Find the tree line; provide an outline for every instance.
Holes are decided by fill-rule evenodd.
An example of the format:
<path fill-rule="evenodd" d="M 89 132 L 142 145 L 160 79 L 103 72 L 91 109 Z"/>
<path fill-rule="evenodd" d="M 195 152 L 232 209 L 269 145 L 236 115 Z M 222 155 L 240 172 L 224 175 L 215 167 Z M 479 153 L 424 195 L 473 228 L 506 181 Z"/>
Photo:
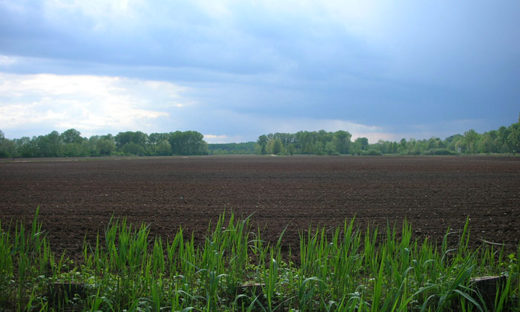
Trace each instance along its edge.
<path fill-rule="evenodd" d="M 474 130 L 467 130 L 463 135 L 457 134 L 443 140 L 435 137 L 420 140 L 412 139 L 407 140 L 403 138 L 398 142 L 381 140 L 374 144 L 369 144 L 368 139 L 362 136 L 353 141 L 350 133 L 346 131 L 327 132 L 323 130 L 310 132 L 302 131 L 295 133 L 278 133 L 262 135 L 257 139 L 257 153 L 262 154 L 290 155 L 297 154 L 334 155 L 350 154 L 355 155 L 379 155 L 390 154 L 413 155 L 437 155 L 509 153 L 520 153 L 520 121 L 507 127 L 503 126 L 498 129 L 479 134 Z"/>
<path fill-rule="evenodd" d="M 510 153 L 520 153 L 520 120 L 508 127 L 503 126 L 498 129 L 479 134 L 474 129 L 442 139 L 434 137 L 427 139 L 402 139 L 398 142 L 381 140 L 373 144 L 369 144 L 368 139 L 363 136 L 352 141 L 352 135 L 347 131 L 342 130 L 334 132 L 318 131 L 302 131 L 295 133 L 278 133 L 261 135 L 256 142 L 217 144 L 206 144 L 201 133 L 192 131 L 147 134 L 139 131 L 131 131 L 121 132 L 114 136 L 110 134 L 98 136 L 82 137 L 80 132 L 74 129 L 67 130 L 62 133 L 54 131 L 48 134 L 30 138 L 26 137 L 11 140 L 6 138 L 0 129 L 0 158 L 13 157 L 71 157 L 125 155 L 148 156 L 227 154 L 268 154 L 283 155 L 304 154 L 327 155 L 379 155 L 390 154 L 413 155 L 436 155 Z"/>
<path fill-rule="evenodd" d="M 10 140 L 6 138 L 0 129 L 0 157 L 69 157 L 126 155 L 147 156 L 190 155 L 201 155 L 208 154 L 208 145 L 203 139 L 203 135 L 195 131 L 179 131 L 167 133 L 153 133 L 149 135 L 139 131 L 131 131 L 121 132 L 114 136 L 110 134 L 90 136 L 90 138 L 82 137 L 80 132 L 75 129 L 70 129 L 61 133 L 54 131 L 48 134 L 30 138 L 26 137 Z"/>

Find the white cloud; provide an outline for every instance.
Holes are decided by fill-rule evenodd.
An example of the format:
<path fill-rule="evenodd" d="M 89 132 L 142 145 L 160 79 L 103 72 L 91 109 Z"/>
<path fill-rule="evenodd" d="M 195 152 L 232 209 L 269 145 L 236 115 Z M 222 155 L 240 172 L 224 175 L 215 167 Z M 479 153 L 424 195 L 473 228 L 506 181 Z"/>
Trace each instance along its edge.
<path fill-rule="evenodd" d="M 17 58 L 9 56 L 4 55 L 0 55 L 0 66 L 7 66 L 12 65 L 16 63 L 17 63 Z"/>
<path fill-rule="evenodd" d="M 24 75 L 0 73 L 0 124 L 2 128 L 15 133 L 17 129 L 30 128 L 50 128 L 54 130 L 64 130 L 70 128 L 75 128 L 84 134 L 103 133 L 127 130 L 153 131 L 157 129 L 156 121 L 170 117 L 172 109 L 180 109 L 184 106 L 192 104 L 190 100 L 185 100 L 180 94 L 187 89 L 171 83 L 158 81 L 149 81 L 117 77 L 76 75 L 69 76 L 48 74 Z"/>
<path fill-rule="evenodd" d="M 235 143 L 242 142 L 243 140 L 241 136 L 218 135 L 213 134 L 204 134 L 204 140 L 208 143 Z"/>

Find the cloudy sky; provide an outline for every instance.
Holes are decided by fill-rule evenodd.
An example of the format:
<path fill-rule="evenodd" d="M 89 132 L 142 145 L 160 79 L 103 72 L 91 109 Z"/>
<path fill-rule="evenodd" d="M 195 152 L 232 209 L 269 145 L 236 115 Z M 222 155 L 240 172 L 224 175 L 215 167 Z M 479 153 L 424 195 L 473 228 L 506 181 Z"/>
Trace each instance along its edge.
<path fill-rule="evenodd" d="M 301 130 L 349 130 L 355 137 L 366 136 L 373 142 L 382 139 L 445 137 L 471 128 L 483 132 L 516 122 L 520 111 L 520 0 L 486 1 L 474 0 L 452 1 L 352 1 L 292 0 L 280 1 L 216 0 L 212 1 L 78 0 L 0 0 L 0 128 L 8 138 L 46 134 L 53 130 L 77 129 L 85 136 L 138 129 L 147 133 L 193 130 L 203 133 L 208 142 L 237 142 L 255 140 L 261 134 L 273 132 L 295 132 Z"/>

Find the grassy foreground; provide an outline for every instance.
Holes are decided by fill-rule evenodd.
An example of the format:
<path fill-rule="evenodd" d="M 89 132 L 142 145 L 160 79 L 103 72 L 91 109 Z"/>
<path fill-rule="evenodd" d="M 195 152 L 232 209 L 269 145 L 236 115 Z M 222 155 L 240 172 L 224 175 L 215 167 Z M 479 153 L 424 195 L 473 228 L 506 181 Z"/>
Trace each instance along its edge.
<path fill-rule="evenodd" d="M 405 222 L 400 231 L 389 227 L 381 236 L 376 229 L 358 230 L 353 220 L 332 232 L 320 228 L 301 234 L 298 265 L 289 261 L 281 253 L 282 236 L 276 244 L 269 244 L 261 240 L 259 233 L 250 226 L 249 219 L 238 220 L 232 215 L 227 218 L 223 215 L 214 227 L 210 227 L 204 244 L 197 246 L 180 229 L 171 242 L 163 242 L 160 237 L 150 238 L 148 226 L 134 228 L 122 220 L 113 220 L 103 235 L 99 235 L 96 245 L 84 244 L 84 262 L 77 266 L 64 256 L 58 257 L 52 253 L 36 214 L 33 223 L 28 228 L 19 223 L 15 228 L 5 229 L 0 225 L 0 310 L 17 311 L 332 311 L 520 311 L 520 245 L 516 253 L 506 254 L 490 245 L 472 251 L 468 246 L 469 232 L 467 223 L 462 233 L 447 233 L 440 247 L 428 240 L 418 241 L 412 237 L 411 226 Z M 473 278 L 487 275 L 502 276 L 490 293 L 481 293 L 477 284 Z M 448 236 L 458 235 L 458 245 L 453 248 L 448 247 Z"/>

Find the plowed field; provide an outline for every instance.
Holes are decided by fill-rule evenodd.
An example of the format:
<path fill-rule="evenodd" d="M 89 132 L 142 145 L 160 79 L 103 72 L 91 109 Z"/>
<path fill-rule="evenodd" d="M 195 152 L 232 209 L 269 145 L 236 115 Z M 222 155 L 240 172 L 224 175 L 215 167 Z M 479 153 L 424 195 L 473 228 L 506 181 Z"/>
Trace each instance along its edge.
<path fill-rule="evenodd" d="M 52 159 L 1 161 L 0 166 L 0 218 L 3 227 L 14 220 L 30 220 L 39 205 L 42 223 L 56 251 L 67 249 L 70 255 L 79 255 L 85 234 L 91 241 L 97 232 L 103 230 L 112 216 L 125 217 L 132 223 L 149 223 L 152 233 L 169 238 L 181 225 L 187 234 L 193 232 L 197 240 L 202 240 L 209 224 L 225 211 L 244 216 L 253 214 L 252 220 L 262 228 L 264 239 L 274 240 L 287 225 L 284 243 L 297 248 L 298 231 L 308 229 L 310 225 L 336 226 L 355 216 L 359 225 L 373 224 L 386 227 L 387 222 L 400 226 L 403 218 L 409 221 L 417 235 L 440 240 L 448 227 L 460 230 L 469 215 L 473 245 L 485 240 L 514 248 L 520 238 L 520 158 L 486 157 L 261 157 L 255 156 L 207 157 L 132 158 L 128 159 Z"/>

